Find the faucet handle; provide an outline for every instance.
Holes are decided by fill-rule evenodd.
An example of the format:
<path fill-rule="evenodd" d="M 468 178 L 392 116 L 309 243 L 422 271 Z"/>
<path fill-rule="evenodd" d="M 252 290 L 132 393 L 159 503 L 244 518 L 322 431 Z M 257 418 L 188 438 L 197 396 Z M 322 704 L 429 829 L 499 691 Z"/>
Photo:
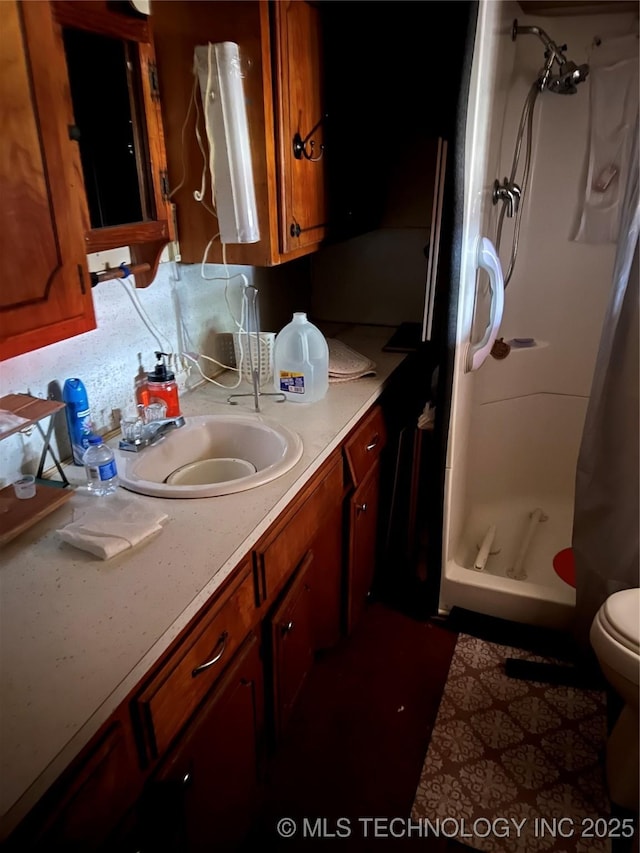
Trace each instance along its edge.
<path fill-rule="evenodd" d="M 520 204 L 522 193 L 521 189 L 517 183 L 513 182 L 508 185 L 513 199 L 513 203 L 515 212 L 517 212 Z"/>
<path fill-rule="evenodd" d="M 492 201 L 495 206 L 500 201 L 506 202 L 507 206 L 507 210 L 506 214 L 510 219 L 518 209 L 521 196 L 521 188 L 514 182 L 510 182 L 506 176 L 502 185 L 498 180 L 494 181 L 492 196 Z"/>
<path fill-rule="evenodd" d="M 143 407 L 143 415 L 145 423 L 148 424 L 156 422 L 165 419 L 167 410 L 167 406 L 164 401 L 154 400 Z"/>

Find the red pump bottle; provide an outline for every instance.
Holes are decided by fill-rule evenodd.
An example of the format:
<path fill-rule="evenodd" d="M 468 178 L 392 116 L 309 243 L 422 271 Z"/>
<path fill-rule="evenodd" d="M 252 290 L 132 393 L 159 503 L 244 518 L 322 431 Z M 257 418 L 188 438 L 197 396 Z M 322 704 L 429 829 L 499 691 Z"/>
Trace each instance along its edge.
<path fill-rule="evenodd" d="M 168 370 L 165 360 L 166 353 L 155 351 L 157 361 L 154 371 L 147 374 L 146 381 L 138 385 L 136 389 L 136 399 L 139 405 L 145 406 L 155 402 L 163 402 L 166 407 L 166 417 L 177 417 L 181 415 L 178 393 L 178 386 L 173 373 Z"/>

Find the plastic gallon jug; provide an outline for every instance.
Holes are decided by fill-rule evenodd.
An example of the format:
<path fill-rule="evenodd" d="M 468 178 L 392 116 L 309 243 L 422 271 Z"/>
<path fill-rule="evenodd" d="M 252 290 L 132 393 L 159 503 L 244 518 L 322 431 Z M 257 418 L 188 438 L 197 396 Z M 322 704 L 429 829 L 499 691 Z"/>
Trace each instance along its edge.
<path fill-rule="evenodd" d="M 328 390 L 328 345 L 321 331 L 307 320 L 306 312 L 295 312 L 291 322 L 284 327 L 276 337 L 274 348 L 274 385 L 276 391 L 284 393 L 287 400 L 304 403 L 314 402 L 323 398 Z"/>

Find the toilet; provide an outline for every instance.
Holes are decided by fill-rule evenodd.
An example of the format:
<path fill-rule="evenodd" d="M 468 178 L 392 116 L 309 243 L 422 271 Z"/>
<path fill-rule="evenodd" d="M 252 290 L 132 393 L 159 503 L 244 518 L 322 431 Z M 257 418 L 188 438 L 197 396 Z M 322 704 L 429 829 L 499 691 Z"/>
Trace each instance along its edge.
<path fill-rule="evenodd" d="M 601 606 L 594 619 L 590 631 L 590 642 L 599 662 L 603 675 L 625 704 L 607 741 L 606 774 L 609 795 L 613 803 L 633 811 L 638 811 L 639 793 L 639 739 L 640 643 L 640 589 L 633 588 L 613 593 Z"/>

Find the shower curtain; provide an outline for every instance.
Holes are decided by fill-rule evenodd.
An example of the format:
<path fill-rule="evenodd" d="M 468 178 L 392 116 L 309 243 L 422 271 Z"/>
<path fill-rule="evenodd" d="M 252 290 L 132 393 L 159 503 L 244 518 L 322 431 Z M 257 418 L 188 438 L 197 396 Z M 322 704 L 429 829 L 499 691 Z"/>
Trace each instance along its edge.
<path fill-rule="evenodd" d="M 584 648 L 588 647 L 589 628 L 598 609 L 608 596 L 619 590 L 640 586 L 639 569 L 639 307 L 640 279 L 638 237 L 640 225 L 638 149 L 638 120 L 636 116 L 633 143 L 631 147 L 627 186 L 623 203 L 610 301 L 604 322 L 578 461 L 573 531 L 573 547 L 576 570 L 576 610 L 574 628 L 575 640 Z"/>

